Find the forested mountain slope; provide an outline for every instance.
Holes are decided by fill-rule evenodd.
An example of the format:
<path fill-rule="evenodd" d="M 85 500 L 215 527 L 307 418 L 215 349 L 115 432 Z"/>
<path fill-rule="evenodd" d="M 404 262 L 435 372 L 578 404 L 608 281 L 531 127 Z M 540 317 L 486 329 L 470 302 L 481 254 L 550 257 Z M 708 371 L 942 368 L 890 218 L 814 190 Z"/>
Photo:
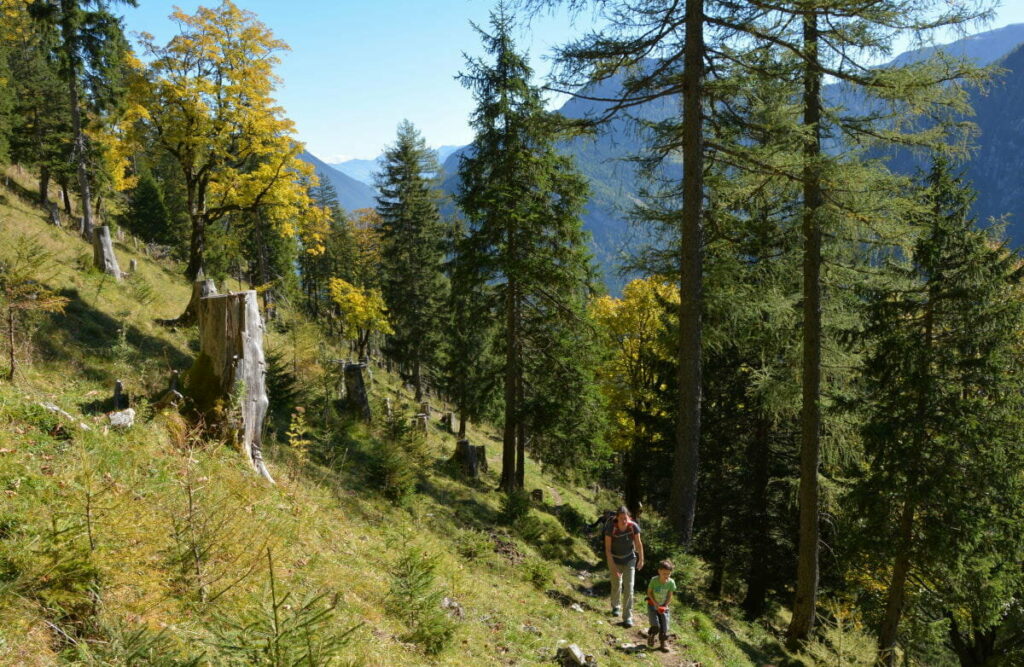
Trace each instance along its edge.
<path fill-rule="evenodd" d="M 605 665 L 659 664 L 752 665 L 785 659 L 768 630 L 733 620 L 728 608 L 701 599 L 702 566 L 694 559 L 679 562 L 680 598 L 674 607 L 677 650 L 665 655 L 645 651 L 639 633 L 606 622 L 607 574 L 586 539 L 585 525 L 615 497 L 556 481 L 529 462 L 526 487 L 541 489 L 544 500 L 511 510 L 494 491 L 500 448 L 492 428 L 469 429 L 470 440 L 486 445 L 491 469 L 479 482 L 463 480 L 447 463 L 455 441 L 433 416 L 426 439 L 402 441 L 415 444 L 417 466 L 398 475 L 388 463 L 383 416 L 371 427 L 336 416 L 324 423 L 323 389 L 332 390 L 322 353 L 343 357 L 348 350 L 322 345 L 317 327 L 286 309 L 266 326 L 272 423 L 265 454 L 278 484 L 271 486 L 254 476 L 235 449 L 201 437 L 175 410 L 155 407 L 172 371 L 188 371 L 197 352 L 195 329 L 158 324 L 179 314 L 190 293 L 177 264 L 151 259 L 129 235 L 114 245 L 122 267 L 136 259 L 138 271 L 119 283 L 91 268 L 91 250 L 76 234 L 55 228 L 27 197 L 30 176 L 14 168 L 7 188 L 0 188 L 0 256 L 8 263 L 15 249 L 26 249 L 36 262 L 39 283 L 70 300 L 64 313 L 22 318 L 18 335 L 19 371 L 14 382 L 0 383 L 0 665 L 106 664 L 213 665 L 254 663 L 274 654 L 279 665 L 312 651 L 311 664 L 382 665 L 506 665 L 547 663 L 559 647 L 574 642 Z M 417 410 L 398 378 L 375 367 L 370 391 L 379 416 L 387 398 L 403 423 Z M 122 380 L 138 417 L 127 432 L 109 426 L 113 381 Z M 660 541 L 657 516 L 646 521 L 649 560 L 668 553 L 669 543 Z M 399 501 L 389 483 L 405 485 Z M 54 405 L 67 413 L 64 417 L 42 405 Z"/>

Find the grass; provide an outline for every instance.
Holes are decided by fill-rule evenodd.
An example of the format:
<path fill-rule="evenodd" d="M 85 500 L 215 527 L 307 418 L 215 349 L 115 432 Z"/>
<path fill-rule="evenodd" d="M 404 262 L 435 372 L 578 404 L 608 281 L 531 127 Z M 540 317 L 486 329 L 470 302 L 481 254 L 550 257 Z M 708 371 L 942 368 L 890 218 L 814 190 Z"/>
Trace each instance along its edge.
<path fill-rule="evenodd" d="M 291 628 L 308 627 L 337 653 L 336 665 L 453 665 L 550 664 L 558 646 L 575 642 L 605 665 L 665 664 L 750 665 L 779 659 L 773 636 L 760 626 L 744 624 L 713 605 L 674 609 L 678 650 L 668 657 L 622 646 L 640 641 L 635 632 L 611 626 L 606 615 L 607 574 L 578 528 L 611 501 L 547 476 L 531 461 L 527 467 L 527 489 L 542 488 L 545 500 L 510 518 L 496 488 L 501 445 L 493 428 L 470 425 L 470 441 L 487 446 L 490 471 L 479 482 L 460 479 L 447 464 L 456 439 L 431 420 L 410 502 L 393 502 L 367 479 L 381 436 L 374 428 L 337 418 L 322 424 L 322 393 L 331 389 L 330 359 L 345 357 L 341 350 L 322 344 L 315 327 L 288 313 L 268 328 L 267 343 L 299 388 L 311 443 L 290 448 L 283 433 L 265 451 L 278 484 L 270 487 L 249 471 L 236 450 L 200 439 L 176 414 L 154 412 L 148 405 L 165 388 L 170 371 L 188 369 L 195 350 L 195 332 L 156 324 L 181 313 L 190 291 L 174 265 L 155 262 L 123 242 L 115 245 L 122 267 L 137 258 L 139 271 L 120 284 L 88 268 L 88 246 L 77 237 L 48 225 L 42 211 L 6 191 L 6 204 L 0 204 L 0 237 L 29 238 L 56 259 L 45 284 L 72 299 L 66 313 L 39 320 L 30 345 L 18 350 L 24 364 L 15 384 L 0 383 L 0 641 L 0 664 L 231 664 L 233 637 L 280 648 L 303 633 L 266 638 L 276 614 L 292 614 Z M 130 432 L 108 430 L 104 415 L 115 378 L 123 380 L 141 417 Z M 376 367 L 370 393 L 378 407 L 389 396 L 396 410 L 411 416 L 417 409 L 397 378 Z M 429 574 L 410 572 L 411 553 L 430 561 Z M 38 406 L 51 401 L 75 417 L 69 422 Z M 402 590 L 419 591 L 417 600 L 401 600 Z M 450 604 L 440 617 L 435 602 L 446 597 Z M 425 638 L 421 628 L 442 630 Z M 264 664 L 279 664 L 266 652 Z"/>

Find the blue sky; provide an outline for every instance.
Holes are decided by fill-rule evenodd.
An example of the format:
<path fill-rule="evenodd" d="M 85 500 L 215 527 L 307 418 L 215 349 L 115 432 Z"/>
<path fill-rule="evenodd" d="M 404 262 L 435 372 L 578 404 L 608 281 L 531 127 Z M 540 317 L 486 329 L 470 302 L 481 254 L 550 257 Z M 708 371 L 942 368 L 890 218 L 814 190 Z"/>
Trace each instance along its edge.
<path fill-rule="evenodd" d="M 472 138 L 466 120 L 473 106 L 471 95 L 453 77 L 464 66 L 463 52 L 480 56 L 481 46 L 468 21 L 486 26 L 488 13 L 495 3 L 490 0 L 235 0 L 238 5 L 253 12 L 292 48 L 283 54 L 277 72 L 284 81 L 277 95 L 310 151 L 328 162 L 375 157 L 393 140 L 398 123 L 405 118 L 415 123 L 430 145 L 462 145 Z M 546 57 L 554 47 L 586 28 L 589 16 L 578 18 L 575 25 L 564 15 L 538 17 L 517 33 L 519 45 L 530 52 L 531 62 L 541 75 L 547 73 Z M 176 4 L 189 14 L 201 5 L 214 5 L 220 0 L 192 1 L 139 0 L 139 8 L 123 8 L 128 31 L 149 31 L 162 43 L 173 35 L 176 27 L 168 18 Z M 1005 0 L 991 28 L 1024 21 L 1024 0 Z"/>

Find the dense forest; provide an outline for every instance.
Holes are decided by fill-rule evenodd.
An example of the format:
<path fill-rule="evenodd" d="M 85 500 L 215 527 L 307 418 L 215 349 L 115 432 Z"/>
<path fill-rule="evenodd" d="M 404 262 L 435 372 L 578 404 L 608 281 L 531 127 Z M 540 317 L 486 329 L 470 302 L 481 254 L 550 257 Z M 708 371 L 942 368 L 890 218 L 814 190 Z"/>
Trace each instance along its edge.
<path fill-rule="evenodd" d="M 52 664 L 40 655 L 86 664 L 390 664 L 459 660 L 454 594 L 440 598 L 438 557 L 403 546 L 408 538 L 391 533 L 381 551 L 401 553 L 384 606 L 414 658 L 351 653 L 372 613 L 340 615 L 339 594 L 281 597 L 284 545 L 320 544 L 267 519 L 279 553 L 215 506 L 256 514 L 276 503 L 345 503 L 345 493 L 370 494 L 380 523 L 428 521 L 412 498 L 467 483 L 487 512 L 459 516 L 458 552 L 469 561 L 492 551 L 486 532 L 499 525 L 541 555 L 511 563 L 542 589 L 554 580 L 549 565 L 604 561 L 577 541 L 592 513 L 624 503 L 644 528 L 649 577 L 662 557 L 677 562 L 678 608 L 710 609 L 763 630 L 747 658 L 777 664 L 1013 665 L 1024 659 L 1024 263 L 997 221 L 972 217 L 974 194 L 962 175 L 974 138 L 970 102 L 999 72 L 941 53 L 875 68 L 899 40 L 977 24 L 992 9 L 986 2 L 802 0 L 527 0 L 498 6 L 478 32 L 484 54 L 453 75 L 473 94 L 472 139 L 447 175 L 412 119 L 402 122 L 380 161 L 375 207 L 346 212 L 330 182 L 319 178 L 275 93 L 281 41 L 256 15 L 231 3 L 171 15 L 178 32 L 165 44 L 144 33 L 132 47 L 115 3 L 98 0 L 0 0 L 0 164 L 5 165 L 0 228 L 0 295 L 5 373 L 0 396 L 0 479 L 10 507 L 0 509 L 0 623 L 0 657 L 10 645 L 9 664 Z M 616 297 L 602 284 L 581 218 L 592 193 L 580 169 L 560 147 L 576 136 L 600 136 L 612 124 L 635 131 L 637 179 L 628 214 L 644 240 L 619 267 L 632 278 Z M 78 373 L 88 388 L 130 378 L 131 401 L 78 403 L 83 414 L 114 415 L 131 404 L 138 439 L 175 452 L 165 463 L 121 452 L 24 401 L 28 393 L 51 395 Z M 207 330 L 216 288 L 244 293 L 268 342 L 252 375 L 212 396 Z M 157 623 L 113 626 L 104 606 L 126 594 L 101 573 L 120 557 L 143 573 L 145 559 L 166 564 L 165 595 L 189 601 Z M 552 8 L 601 14 L 600 27 L 557 48 L 551 81 L 538 80 L 513 28 Z M 157 477 L 175 478 L 170 543 L 135 558 L 129 520 L 112 520 L 133 490 L 139 500 Z M 528 492 L 537 481 L 595 493 L 587 505 L 542 514 Z M 546 109 L 545 86 L 597 102 L 595 113 L 569 119 Z M 494 470 L 459 469 L 454 442 L 491 446 Z M 173 624 L 191 614 L 202 620 L 206 652 L 189 652 Z M 265 481 L 227 454 L 197 468 L 210 442 L 239 446 Z M 269 604 L 239 601 L 240 581 L 267 572 Z M 444 481 L 434 478 L 432 413 L 445 423 Z M 911 175 L 890 170 L 882 156 L 898 153 L 926 166 Z M 16 640 L 20 619 L 39 617 L 41 638 Z M 32 472 L 66 454 L 67 479 Z M 73 240 L 79 257 L 59 268 L 51 254 Z M 655 121 L 635 112 L 654 103 L 672 111 Z M 98 316 L 109 291 L 118 290 L 114 317 Z M 246 396 L 263 388 L 268 404 L 251 413 Z M 31 214 L 52 241 L 24 231 Z M 67 492 L 73 512 L 49 516 Z M 749 664 L 717 654 L 703 664 Z M 842 84 L 846 103 L 822 92 Z M 241 615 L 224 616 L 235 597 Z"/>

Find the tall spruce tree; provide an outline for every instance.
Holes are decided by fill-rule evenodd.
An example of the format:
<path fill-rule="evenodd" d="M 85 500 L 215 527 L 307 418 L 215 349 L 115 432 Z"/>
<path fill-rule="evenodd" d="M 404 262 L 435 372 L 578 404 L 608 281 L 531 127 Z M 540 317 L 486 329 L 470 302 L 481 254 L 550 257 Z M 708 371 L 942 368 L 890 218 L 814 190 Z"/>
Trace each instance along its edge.
<path fill-rule="evenodd" d="M 527 439 L 535 445 L 534 453 L 544 462 L 564 464 L 588 458 L 598 422 L 592 420 L 596 397 L 588 378 L 593 366 L 585 308 L 590 270 L 580 216 L 588 187 L 569 160 L 555 152 L 557 133 L 553 117 L 544 110 L 540 89 L 531 83 L 532 70 L 511 39 L 512 20 L 503 4 L 490 17 L 491 33 L 477 28 L 492 62 L 471 58 L 459 81 L 472 90 L 477 103 L 470 122 L 477 134 L 458 165 L 461 182 L 457 200 L 470 225 L 465 248 L 480 281 L 490 286 L 488 307 L 499 327 L 498 344 L 502 361 L 504 407 L 501 488 L 508 491 L 523 487 Z"/>
<path fill-rule="evenodd" d="M 445 345 L 444 390 L 458 411 L 459 422 L 458 439 L 465 439 L 467 422 L 481 420 L 495 408 L 500 383 L 500 365 L 495 354 L 496 325 L 489 313 L 494 288 L 481 278 L 480 268 L 474 261 L 462 219 L 457 217 L 452 224 L 449 241 L 447 271 L 451 286 L 447 306 Z"/>
<path fill-rule="evenodd" d="M 866 422 L 864 440 L 870 468 L 856 490 L 862 542 L 877 559 L 888 559 L 890 572 L 879 633 L 880 663 L 896 665 L 900 622 L 911 600 L 912 579 L 924 580 L 956 628 L 982 632 L 998 625 L 1023 583 L 1019 565 L 1024 555 L 1024 483 L 1016 472 L 1024 468 L 1024 399 L 1019 382 L 1022 369 L 1019 335 L 1024 327 L 1024 299 L 1020 290 L 1024 270 L 1020 258 L 991 234 L 976 228 L 969 212 L 973 194 L 938 159 L 928 179 L 927 216 L 911 257 L 904 261 L 892 258 L 889 287 L 868 292 L 868 313 L 864 335 L 871 345 L 864 371 Z"/>
<path fill-rule="evenodd" d="M 407 119 L 399 125 L 395 144 L 386 149 L 381 159 L 381 170 L 377 176 L 377 210 L 380 215 L 381 257 L 383 277 L 382 290 L 394 333 L 385 340 L 386 352 L 402 368 L 414 387 L 416 401 L 422 400 L 425 383 L 424 374 L 440 362 L 443 336 L 442 313 L 448 287 L 444 272 L 444 234 L 438 207 L 439 192 L 437 177 L 440 169 L 435 152 L 427 148 L 425 140 Z"/>

